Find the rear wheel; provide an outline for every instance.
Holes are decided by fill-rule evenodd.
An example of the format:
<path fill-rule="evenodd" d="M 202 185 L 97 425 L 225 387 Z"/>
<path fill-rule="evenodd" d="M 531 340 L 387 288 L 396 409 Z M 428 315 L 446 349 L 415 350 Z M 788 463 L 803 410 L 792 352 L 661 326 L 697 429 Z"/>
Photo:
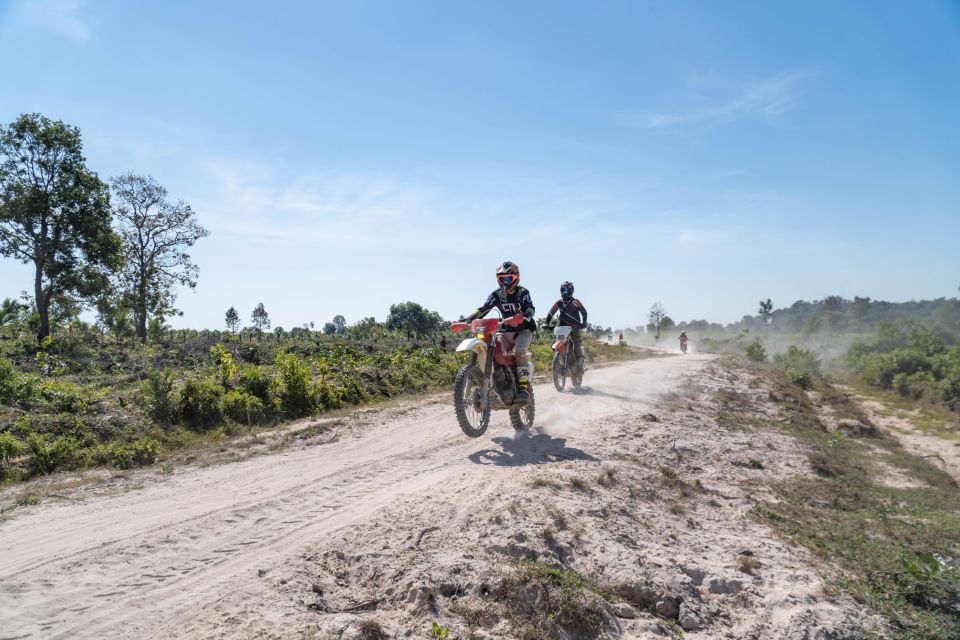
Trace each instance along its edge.
<path fill-rule="evenodd" d="M 555 388 L 558 392 L 562 392 L 565 389 L 566 379 L 563 357 L 559 352 L 555 352 L 553 357 L 552 366 L 552 377 Z"/>
<path fill-rule="evenodd" d="M 526 404 L 520 407 L 511 409 L 509 411 L 510 420 L 512 425 L 515 430 L 527 429 L 533 426 L 534 422 L 535 413 L 534 392 L 532 386 L 528 387 L 529 398 Z"/>
<path fill-rule="evenodd" d="M 477 365 L 469 364 L 461 368 L 455 379 L 454 388 L 454 403 L 457 420 L 462 431 L 469 437 L 479 437 L 484 433 L 489 425 L 491 409 L 488 401 L 486 408 L 482 407 L 483 374 Z"/>

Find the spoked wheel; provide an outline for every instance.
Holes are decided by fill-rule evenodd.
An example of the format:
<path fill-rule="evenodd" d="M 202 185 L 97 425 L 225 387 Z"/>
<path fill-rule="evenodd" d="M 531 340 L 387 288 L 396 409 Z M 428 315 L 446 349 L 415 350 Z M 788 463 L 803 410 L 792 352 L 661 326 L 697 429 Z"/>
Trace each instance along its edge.
<path fill-rule="evenodd" d="M 566 377 L 564 369 L 563 359 L 560 353 L 554 353 L 552 365 L 552 377 L 554 385 L 557 391 L 561 392 L 564 390 L 566 382 Z"/>
<path fill-rule="evenodd" d="M 454 385 L 454 406 L 459 425 L 463 432 L 470 437 L 479 437 L 484 433 L 489 425 L 491 408 L 488 402 L 486 409 L 482 405 L 483 374 L 477 365 L 469 364 L 461 368 L 456 377 Z"/>
<path fill-rule="evenodd" d="M 511 424 L 515 430 L 528 429 L 534 425 L 535 411 L 534 392 L 532 386 L 528 388 L 529 397 L 528 402 L 521 407 L 510 409 L 509 413 Z"/>
<path fill-rule="evenodd" d="M 577 389 L 581 387 L 583 375 L 583 370 L 579 364 L 575 349 L 571 349 L 567 354 L 568 370 L 569 368 L 573 388 Z"/>
<path fill-rule="evenodd" d="M 572 384 L 575 389 L 581 388 L 583 377 L 583 369 L 578 365 L 574 365 L 573 370 L 571 377 Z"/>

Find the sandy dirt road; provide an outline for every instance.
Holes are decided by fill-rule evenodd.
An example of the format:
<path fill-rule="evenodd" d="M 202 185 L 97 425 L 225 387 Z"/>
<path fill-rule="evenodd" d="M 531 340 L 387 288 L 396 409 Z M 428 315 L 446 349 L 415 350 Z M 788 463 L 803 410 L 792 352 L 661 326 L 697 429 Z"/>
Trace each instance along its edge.
<path fill-rule="evenodd" d="M 449 400 L 445 395 L 407 412 L 384 412 L 383 420 L 359 434 L 328 445 L 287 450 L 230 464 L 177 471 L 170 476 L 120 494 L 73 502 L 49 503 L 18 511 L 0 525 L 0 638 L 203 637 L 218 625 L 226 600 L 243 604 L 229 615 L 248 615 L 261 619 L 281 614 L 287 603 L 263 601 L 272 597 L 256 580 L 258 573 L 291 561 L 335 532 L 367 519 L 401 497 L 430 496 L 438 486 L 448 493 L 459 485 L 477 487 L 505 472 L 503 464 L 487 464 L 498 457 L 580 454 L 565 443 L 588 437 L 593 426 L 629 407 L 645 406 L 709 362 L 709 355 L 644 359 L 588 372 L 588 394 L 557 394 L 550 385 L 537 385 L 537 424 L 551 434 L 526 448 L 514 445 L 506 413 L 497 411 L 487 435 L 470 441 L 457 428 Z"/>

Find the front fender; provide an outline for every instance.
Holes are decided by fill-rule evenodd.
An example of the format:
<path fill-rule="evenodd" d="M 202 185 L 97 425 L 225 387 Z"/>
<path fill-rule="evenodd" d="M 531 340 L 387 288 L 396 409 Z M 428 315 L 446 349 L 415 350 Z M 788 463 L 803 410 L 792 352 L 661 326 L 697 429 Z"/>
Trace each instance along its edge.
<path fill-rule="evenodd" d="M 456 352 L 472 352 L 476 354 L 476 365 L 483 371 L 485 371 L 488 346 L 484 341 L 477 338 L 469 338 L 463 340 L 457 348 Z"/>
<path fill-rule="evenodd" d="M 485 342 L 476 338 L 469 338 L 463 340 L 455 351 L 460 352 L 472 351 L 480 355 L 486 354 L 487 347 Z"/>

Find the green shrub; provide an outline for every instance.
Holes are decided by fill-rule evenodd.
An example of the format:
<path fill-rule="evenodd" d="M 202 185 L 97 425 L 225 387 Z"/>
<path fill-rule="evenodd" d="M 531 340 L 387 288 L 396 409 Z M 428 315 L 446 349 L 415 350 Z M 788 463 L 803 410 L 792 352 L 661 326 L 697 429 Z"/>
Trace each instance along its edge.
<path fill-rule="evenodd" d="M 95 393 L 90 389 L 65 381 L 44 380 L 38 386 L 36 396 L 54 411 L 64 413 L 82 413 L 87 410 L 91 402 L 95 400 Z"/>
<path fill-rule="evenodd" d="M 34 395 L 39 379 L 35 376 L 18 372 L 11 361 L 0 357 L 0 403 L 12 405 L 19 402 L 30 400 Z"/>
<path fill-rule="evenodd" d="M 234 363 L 232 354 L 223 344 L 217 343 L 210 348 L 210 354 L 216 368 L 217 376 L 221 385 L 225 388 L 230 387 L 237 373 L 237 368 Z"/>
<path fill-rule="evenodd" d="M 813 384 L 813 377 L 820 374 L 820 361 L 812 351 L 804 349 L 791 345 L 784 353 L 774 355 L 774 361 L 794 383 L 804 389 L 810 389 Z"/>
<path fill-rule="evenodd" d="M 45 438 L 38 434 L 31 434 L 27 440 L 28 468 L 31 475 L 39 475 L 51 473 L 60 470 L 67 470 L 81 468 L 89 462 L 89 451 L 83 448 L 76 439 L 68 437 L 60 437 L 48 444 Z"/>
<path fill-rule="evenodd" d="M 189 429 L 197 431 L 205 431 L 222 421 L 223 417 L 220 401 L 223 394 L 223 389 L 213 381 L 206 379 L 189 379 L 179 393 L 177 407 L 181 421 Z"/>
<path fill-rule="evenodd" d="M 265 418 L 265 412 L 262 400 L 244 390 L 232 390 L 224 395 L 222 401 L 222 410 L 224 415 L 238 423 L 250 425 L 262 423 Z"/>
<path fill-rule="evenodd" d="M 275 386 L 274 380 L 267 374 L 263 370 L 261 366 L 249 366 L 244 369 L 240 377 L 240 387 L 251 395 L 259 399 L 265 407 L 270 406 L 272 402 L 273 391 Z"/>
<path fill-rule="evenodd" d="M 281 378 L 282 388 L 280 397 L 281 407 L 286 417 L 294 418 L 312 414 L 315 410 L 317 405 L 317 396 L 312 384 L 310 371 L 295 354 L 277 354 L 275 364 Z"/>
<path fill-rule="evenodd" d="M 120 469 L 129 469 L 137 467 L 153 465 L 158 459 L 162 451 L 161 443 L 152 439 L 142 439 L 125 446 L 119 443 L 113 443 L 110 447 L 110 464 Z"/>
<path fill-rule="evenodd" d="M 758 338 L 746 346 L 745 352 L 748 359 L 754 362 L 764 362 L 767 358 L 767 352 Z"/>
<path fill-rule="evenodd" d="M 141 390 L 145 404 L 152 418 L 160 423 L 169 423 L 175 418 L 176 404 L 173 393 L 174 383 L 174 374 L 169 368 L 162 371 L 151 371 L 148 375 L 147 379 L 141 386 Z"/>
<path fill-rule="evenodd" d="M 23 454 L 24 448 L 22 444 L 13 435 L 8 432 L 0 433 L 0 482 L 8 478 L 11 462 Z"/>

